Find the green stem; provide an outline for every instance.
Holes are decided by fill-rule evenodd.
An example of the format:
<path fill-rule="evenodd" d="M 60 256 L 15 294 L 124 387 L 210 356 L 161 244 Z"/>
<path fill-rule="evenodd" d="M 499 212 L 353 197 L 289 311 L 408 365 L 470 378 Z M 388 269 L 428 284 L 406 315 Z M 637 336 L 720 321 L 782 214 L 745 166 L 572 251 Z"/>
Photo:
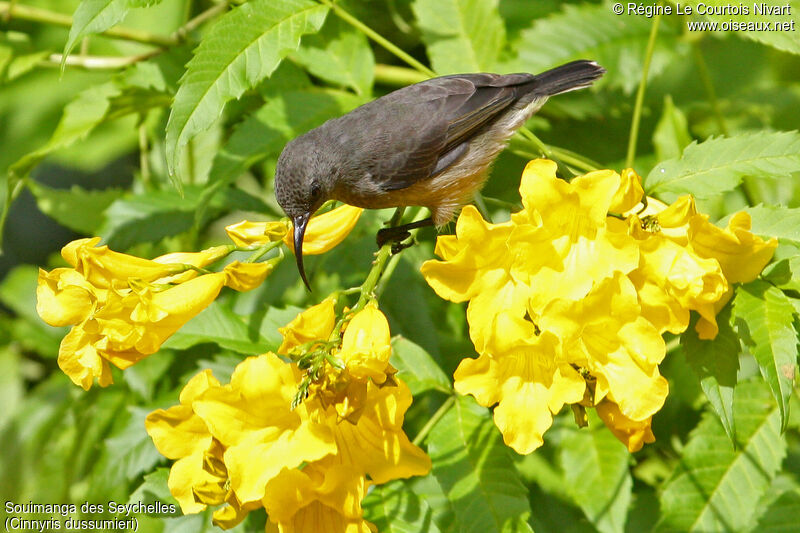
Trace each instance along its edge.
<path fill-rule="evenodd" d="M 380 64 L 375 64 L 374 71 L 375 82 L 381 84 L 401 87 L 424 81 L 430 77 L 414 69 L 392 65 Z"/>
<path fill-rule="evenodd" d="M 416 436 L 412 442 L 414 445 L 419 446 L 424 440 L 432 429 L 454 404 L 456 399 L 455 395 L 451 395 L 447 399 L 427 422 Z"/>
<path fill-rule="evenodd" d="M 271 242 L 262 246 L 253 252 L 254 253 L 243 262 L 247 263 L 254 263 L 264 255 L 271 250 L 276 248 L 283 243 L 282 239 L 277 241 Z"/>
<path fill-rule="evenodd" d="M 59 66 L 62 62 L 67 66 L 84 68 L 90 70 L 117 70 L 151 58 L 161 53 L 161 49 L 142 54 L 131 56 L 101 56 L 79 55 L 70 55 L 64 60 L 62 54 L 57 53 L 51 54 L 46 61 Z M 43 66 L 52 66 L 44 64 Z"/>
<path fill-rule="evenodd" d="M 715 120 L 720 131 L 723 135 L 728 136 L 729 132 L 723 115 L 719 103 L 713 83 L 711 79 L 707 64 L 704 59 L 698 43 L 693 41 L 691 44 L 694 57 L 698 69 L 698 73 L 710 104 Z"/>
<path fill-rule="evenodd" d="M 0 1 L 0 13 L 4 17 L 43 23 L 66 27 L 71 27 L 74 19 L 68 15 L 30 6 L 17 4 L 13 2 Z M 99 34 L 108 37 L 164 47 L 173 46 L 179 44 L 179 40 L 173 36 L 163 36 L 136 29 L 119 27 L 113 27 Z"/>
<path fill-rule="evenodd" d="M 637 92 L 635 102 L 625 165 L 628 168 L 632 168 L 634 163 L 642 110 L 648 75 L 661 17 L 660 13 L 654 16 L 647 45 L 645 59 L 643 67 L 642 77 Z"/>
<path fill-rule="evenodd" d="M 340 6 L 334 3 L 330 0 L 319 0 L 324 4 L 330 7 L 338 17 L 363 33 L 369 38 L 406 63 L 410 66 L 429 77 L 433 77 L 437 75 L 429 68 L 395 45 L 352 15 L 346 11 Z"/>

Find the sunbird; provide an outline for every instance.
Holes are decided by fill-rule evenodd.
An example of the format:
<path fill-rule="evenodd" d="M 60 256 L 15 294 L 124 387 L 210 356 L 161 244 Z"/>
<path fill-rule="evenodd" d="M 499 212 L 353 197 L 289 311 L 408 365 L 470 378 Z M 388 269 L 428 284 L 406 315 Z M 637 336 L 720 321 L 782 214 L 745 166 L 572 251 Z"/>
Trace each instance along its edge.
<path fill-rule="evenodd" d="M 431 218 L 415 223 L 414 228 L 426 224 L 445 225 L 461 207 L 470 201 L 486 180 L 489 168 L 510 138 L 551 96 L 589 86 L 607 71 L 594 61 L 577 60 L 536 75 L 525 73 L 509 74 L 473 73 L 442 76 L 404 87 L 363 105 L 340 117 L 332 119 L 287 143 L 276 164 L 275 193 L 278 202 L 293 223 L 294 248 L 298 270 L 306 286 L 310 288 L 304 269 L 302 254 L 303 241 L 309 218 L 327 200 L 334 199 L 354 206 L 373 209 L 406 206 L 425 206 L 431 211 Z"/>

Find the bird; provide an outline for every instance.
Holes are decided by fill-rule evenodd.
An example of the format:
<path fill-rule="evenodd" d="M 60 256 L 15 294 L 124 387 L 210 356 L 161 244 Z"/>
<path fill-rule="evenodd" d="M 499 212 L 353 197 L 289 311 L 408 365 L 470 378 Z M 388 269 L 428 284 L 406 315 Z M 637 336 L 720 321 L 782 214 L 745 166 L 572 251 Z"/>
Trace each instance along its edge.
<path fill-rule="evenodd" d="M 298 271 L 306 286 L 310 289 L 303 265 L 302 250 L 306 227 L 312 214 L 331 198 L 358 207 L 374 209 L 407 206 L 425 206 L 431 211 L 431 219 L 425 221 L 440 227 L 448 223 L 460 208 L 471 200 L 487 179 L 489 168 L 511 137 L 551 96 L 590 86 L 607 71 L 591 60 L 576 60 L 536 75 L 525 73 L 508 74 L 472 73 L 441 76 L 401 88 L 369 102 L 342 116 L 330 120 L 287 143 L 277 161 L 274 185 L 276 200 L 293 223 L 293 242 Z"/>

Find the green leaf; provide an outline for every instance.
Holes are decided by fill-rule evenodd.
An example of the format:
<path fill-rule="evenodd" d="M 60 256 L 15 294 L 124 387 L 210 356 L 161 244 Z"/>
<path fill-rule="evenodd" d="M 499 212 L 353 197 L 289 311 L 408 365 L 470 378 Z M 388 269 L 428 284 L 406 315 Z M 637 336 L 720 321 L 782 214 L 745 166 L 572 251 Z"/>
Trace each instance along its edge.
<path fill-rule="evenodd" d="M 84 137 L 99 124 L 104 120 L 110 108 L 110 102 L 111 98 L 120 94 L 120 89 L 113 81 L 93 86 L 80 93 L 77 98 L 65 106 L 62 116 L 50 140 L 42 147 L 26 155 L 9 167 L 9 191 L 21 179 L 27 176 L 34 167 L 47 155 L 56 150 L 67 146 Z"/>
<path fill-rule="evenodd" d="M 679 158 L 685 147 L 691 143 L 692 139 L 688 129 L 688 123 L 685 114 L 678 108 L 674 104 L 671 96 L 667 95 L 664 99 L 664 106 L 661 117 L 657 125 L 653 135 L 653 142 L 656 154 L 656 158 L 659 162 L 671 158 Z"/>
<path fill-rule="evenodd" d="M 220 115 L 226 102 L 241 95 L 271 74 L 287 54 L 298 47 L 302 35 L 320 30 L 329 7 L 307 0 L 254 0 L 232 10 L 220 18 L 204 38 L 190 61 L 175 98 L 166 131 L 166 154 L 169 170 L 174 179 L 181 150 L 191 138 L 211 125 Z M 180 187 L 179 181 L 175 181 L 175 186 Z"/>
<path fill-rule="evenodd" d="M 499 54 L 505 44 L 505 28 L 497 8 L 498 0 L 415 0 L 412 6 L 433 69 L 439 75 L 466 72 L 496 71 Z"/>
<path fill-rule="evenodd" d="M 220 151 L 215 158 L 209 176 L 209 183 L 232 182 L 248 168 L 262 158 L 279 154 L 286 142 L 334 117 L 351 110 L 363 101 L 359 98 L 345 91 L 321 90 L 310 88 L 279 94 L 268 98 L 261 108 L 238 125 L 224 147 Z"/>
<path fill-rule="evenodd" d="M 570 431 L 562 443 L 560 460 L 564 473 L 564 479 L 567 489 L 575 503 L 580 506 L 591 523 L 602 533 L 624 532 L 627 515 L 631 502 L 631 494 L 633 484 L 629 469 L 630 455 L 625 447 L 606 427 L 597 417 L 593 417 L 590 428 Z"/>
<path fill-rule="evenodd" d="M 6 73 L 6 77 L 8 81 L 12 81 L 22 76 L 37 67 L 43 60 L 49 56 L 51 52 L 47 50 L 40 51 L 16 56 L 8 65 Z M 0 67 L 0 73 L 2 70 Z"/>
<path fill-rule="evenodd" d="M 278 347 L 256 333 L 252 335 L 244 320 L 219 302 L 215 302 L 192 319 L 163 344 L 164 348 L 185 349 L 203 343 L 214 343 L 224 348 L 240 353 L 250 355 L 262 353 Z"/>
<path fill-rule="evenodd" d="M 114 468 L 127 480 L 134 480 L 141 474 L 149 471 L 161 460 L 161 456 L 154 446 L 152 441 L 145 429 L 145 418 L 151 410 L 139 407 L 128 406 L 131 416 L 123 429 L 117 434 L 110 438 L 106 439 L 105 444 L 110 456 L 114 458 Z"/>
<path fill-rule="evenodd" d="M 740 341 L 730 324 L 731 306 L 726 306 L 717 316 L 719 331 L 714 340 L 700 340 L 695 329 L 698 316 L 694 317 L 689 327 L 681 336 L 681 343 L 687 361 L 700 380 L 701 386 L 712 407 L 718 416 L 729 438 L 735 443 L 735 420 L 733 411 L 734 391 L 737 381 L 737 373 L 739 369 L 739 355 L 741 351 Z"/>
<path fill-rule="evenodd" d="M 121 21 L 128 12 L 128 0 L 82 0 L 73 16 L 73 23 L 63 52 L 61 66 L 62 72 L 65 66 L 66 59 L 78 42 L 84 37 L 90 34 L 103 32 Z"/>
<path fill-rule="evenodd" d="M 194 221 L 194 213 L 200 198 L 200 191 L 195 188 L 186 190 L 183 198 L 176 191 L 152 191 L 135 195 L 128 195 L 115 200 L 107 209 L 104 224 L 98 229 L 98 234 L 102 236 L 111 249 L 124 250 L 142 242 L 158 242 L 164 237 L 178 234 L 191 228 Z"/>
<path fill-rule="evenodd" d="M 104 220 L 104 212 L 112 203 L 123 195 L 124 191 L 120 189 L 85 190 L 74 184 L 70 189 L 55 189 L 31 180 L 28 185 L 36 200 L 40 210 L 64 226 L 82 234 L 94 234 L 102 224 Z"/>
<path fill-rule="evenodd" d="M 705 14 L 704 17 L 719 24 L 733 21 L 744 25 L 740 26 L 741 30 L 728 32 L 742 38 L 752 40 L 783 51 L 795 54 L 800 54 L 800 33 L 796 28 L 800 11 L 800 1 L 794 0 L 788 2 L 775 3 L 763 2 L 755 2 L 748 5 L 742 4 L 745 8 L 740 10 L 739 15 L 721 10 L 719 15 Z M 697 8 L 701 3 L 707 6 L 704 11 L 713 13 L 713 7 L 725 9 L 725 6 L 737 5 L 725 0 L 704 0 L 700 2 L 696 0 L 689 0 L 684 5 L 694 7 L 697 14 Z M 752 29 L 748 29 L 747 23 L 770 23 L 770 29 L 766 30 L 761 26 L 752 25 Z M 764 12 L 763 5 L 774 11 L 768 13 Z M 723 34 L 724 32 L 714 31 L 712 35 Z M 762 12 L 756 13 L 756 7 L 760 7 Z"/>
<path fill-rule="evenodd" d="M 433 522 L 431 509 L 426 501 L 413 492 L 403 480 L 396 480 L 389 483 L 374 487 L 364 499 L 362 503 L 366 519 L 375 525 L 381 533 L 414 533 L 421 532 L 440 533 L 439 527 Z"/>
<path fill-rule="evenodd" d="M 504 445 L 487 409 L 478 406 L 471 397 L 458 396 L 453 406 L 433 428 L 428 438 L 428 451 L 433 463 L 433 472 L 452 505 L 459 532 L 491 533 L 495 532 L 532 531 L 527 523 L 530 512 L 526 489 L 520 480 L 512 462 L 509 449 Z"/>
<path fill-rule="evenodd" d="M 770 397 L 769 391 L 761 382 L 742 382 L 736 389 L 734 406 L 738 447 L 732 445 L 717 416 L 707 411 L 682 451 L 680 462 L 670 478 L 665 484 L 661 496 L 662 517 L 657 531 L 703 532 L 716 531 L 742 531 L 756 511 L 759 501 L 777 472 L 786 453 L 786 443 L 780 432 L 780 414 Z"/>
<path fill-rule="evenodd" d="M 761 132 L 743 134 L 726 138 L 713 138 L 699 144 L 694 142 L 684 149 L 682 157 L 663 161 L 654 167 L 645 180 L 645 187 L 650 194 L 670 202 L 681 194 L 691 194 L 698 198 L 710 198 L 735 188 L 744 177 L 768 179 L 788 178 L 795 172 L 800 172 L 800 135 L 796 132 Z"/>
<path fill-rule="evenodd" d="M 750 214 L 752 223 L 751 230 L 754 234 L 767 238 L 772 237 L 776 237 L 781 240 L 800 244 L 800 209 L 775 206 L 758 205 L 758 206 L 746 208 L 743 210 Z"/>
<path fill-rule="evenodd" d="M 399 371 L 399 375 L 408 385 L 413 396 L 429 390 L 436 390 L 447 393 L 451 393 L 450 380 L 431 356 L 421 347 L 409 340 L 399 336 L 392 339 L 393 352 L 391 362 Z"/>
<path fill-rule="evenodd" d="M 793 533 L 797 531 L 798 521 L 798 516 L 800 516 L 800 489 L 793 489 L 785 492 L 767 508 L 756 525 L 752 530 L 755 533 Z"/>
<path fill-rule="evenodd" d="M 798 352 L 798 336 L 793 326 L 794 308 L 790 300 L 781 290 L 764 281 L 757 280 L 737 287 L 733 307 L 734 320 L 738 333 L 757 361 L 761 372 L 778 404 L 781 421 L 781 429 L 785 429 L 788 419 L 789 399 L 792 393 L 794 376 L 796 372 Z"/>
<path fill-rule="evenodd" d="M 507 71 L 519 71 L 537 73 L 570 61 L 580 59 L 594 59 L 608 70 L 601 83 L 622 89 L 629 94 L 637 87 L 642 76 L 642 67 L 652 22 L 644 16 L 616 16 L 608 5 L 572 5 L 566 4 L 561 12 L 534 21 L 530 28 L 522 31 L 514 46 L 517 55 L 503 68 Z M 678 41 L 675 30 L 667 25 L 661 25 L 651 60 L 648 75 L 651 80 L 661 73 L 675 58 L 685 55 L 686 45 Z"/>
<path fill-rule="evenodd" d="M 344 22 L 338 17 L 329 17 L 319 33 L 306 36 L 294 56 L 311 74 L 324 80 L 354 90 L 358 95 L 365 96 L 371 93 L 374 75 L 374 56 L 365 35 Z"/>
<path fill-rule="evenodd" d="M 173 505 L 176 513 L 179 508 L 179 504 L 172 495 L 168 486 L 169 468 L 157 468 L 155 471 L 144 475 L 144 480 L 139 486 L 131 495 L 128 501 L 129 504 L 141 503 L 148 504 L 159 504 L 163 508 L 164 506 Z"/>
<path fill-rule="evenodd" d="M 789 258 L 783 259 L 770 265 L 764 270 L 763 275 L 764 279 L 785 291 L 790 290 L 800 292 L 800 255 L 796 255 Z"/>

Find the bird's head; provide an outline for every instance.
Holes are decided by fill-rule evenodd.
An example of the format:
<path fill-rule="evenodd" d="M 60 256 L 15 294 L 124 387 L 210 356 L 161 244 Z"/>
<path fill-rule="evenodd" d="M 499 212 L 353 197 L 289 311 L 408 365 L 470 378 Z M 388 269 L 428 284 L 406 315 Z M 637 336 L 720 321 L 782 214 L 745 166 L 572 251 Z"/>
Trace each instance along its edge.
<path fill-rule="evenodd" d="M 286 145 L 277 162 L 275 178 L 275 190 L 276 198 L 286 214 L 292 220 L 294 248 L 298 270 L 306 286 L 310 291 L 310 286 L 304 270 L 302 251 L 304 236 L 309 219 L 324 202 L 330 198 L 332 177 L 330 170 L 324 162 L 314 143 L 304 137 L 299 137 Z"/>

